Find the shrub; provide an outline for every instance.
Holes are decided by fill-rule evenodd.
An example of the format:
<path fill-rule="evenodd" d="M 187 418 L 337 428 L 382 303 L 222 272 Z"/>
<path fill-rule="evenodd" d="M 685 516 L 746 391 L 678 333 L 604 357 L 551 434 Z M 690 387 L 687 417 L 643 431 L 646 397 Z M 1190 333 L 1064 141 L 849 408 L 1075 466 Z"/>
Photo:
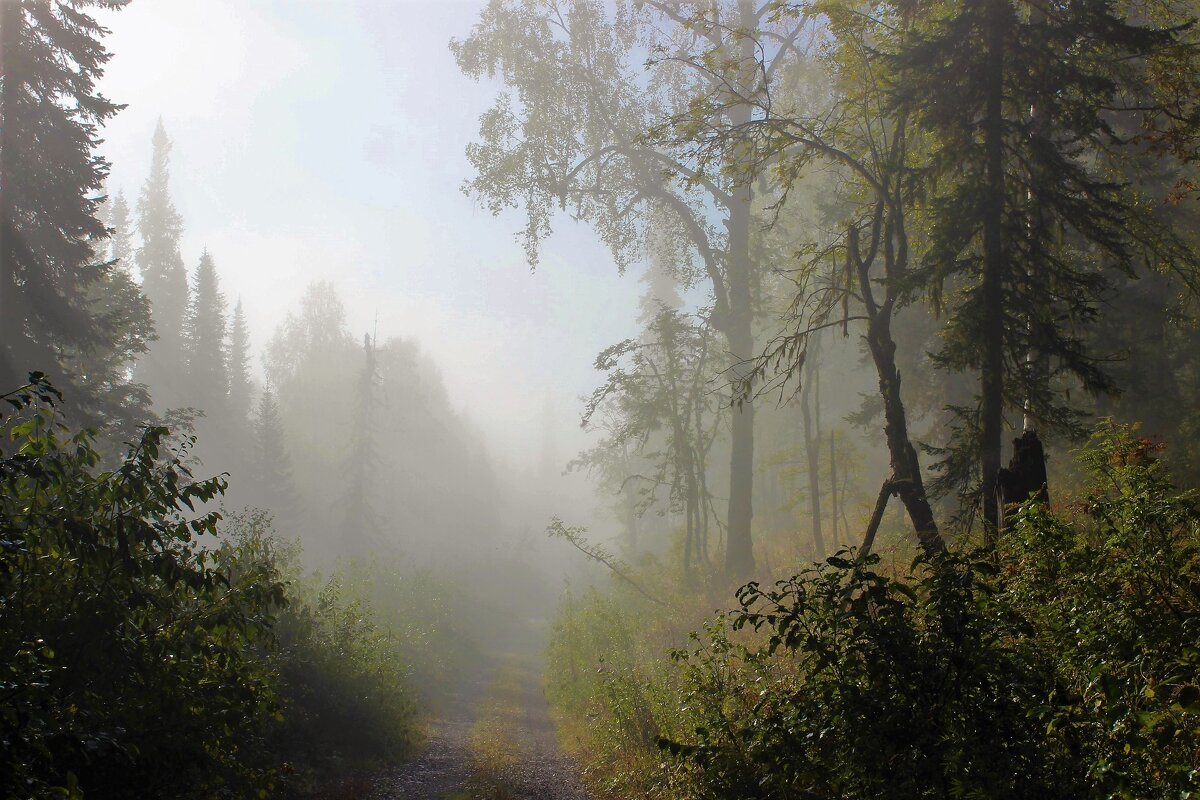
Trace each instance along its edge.
<path fill-rule="evenodd" d="M 698 797 L 784 798 L 1053 797 L 1188 797 L 1200 785 L 1200 659 L 1196 646 L 1200 613 L 1200 515 L 1194 494 L 1174 489 L 1150 442 L 1106 423 L 1080 457 L 1090 479 L 1082 496 L 1054 510 L 1029 503 L 996 552 L 951 553 L 915 563 L 912 577 L 897 579 L 878 574 L 874 557 L 856 560 L 847 552 L 769 589 L 752 584 L 742 588 L 731 628 L 759 634 L 740 642 L 718 624 L 680 658 L 686 687 L 682 701 L 691 716 L 691 735 L 662 743 L 678 758 L 673 769 Z"/>
<path fill-rule="evenodd" d="M 235 562 L 269 565 L 286 579 L 285 603 L 279 610 L 273 630 L 276 645 L 264 654 L 275 683 L 280 713 L 264 744 L 264 755 L 287 777 L 282 783 L 289 793 L 305 793 L 360 775 L 380 762 L 402 758 L 415 738 L 416 704 L 411 686 L 407 642 L 366 598 L 396 576 L 352 565 L 329 576 L 303 575 L 299 545 L 282 541 L 274 531 L 271 516 L 260 509 L 247 509 L 226 515 L 220 552 L 232 554 Z"/>
<path fill-rule="evenodd" d="M 278 751 L 290 764 L 321 779 L 352 773 L 378 761 L 401 758 L 413 741 L 416 710 L 398 640 L 378 624 L 368 604 L 347 591 L 339 576 L 299 588 L 277 630 L 281 648 L 276 658 L 285 723 L 276 741 Z"/>
<path fill-rule="evenodd" d="M 270 672 L 260 654 L 268 646 L 275 613 L 283 599 L 283 585 L 269 563 L 239 561 L 229 551 L 218 554 L 200 545 L 201 537 L 217 534 L 217 513 L 194 510 L 217 497 L 225 486 L 221 479 L 194 480 L 184 463 L 188 443 L 168 448 L 165 428 L 149 428 L 114 470 L 101 470 L 94 442 L 88 433 L 68 435 L 53 405 L 60 399 L 49 385 L 39 380 L 6 398 L 17 412 L 4 421 L 0 460 L 0 792 L 7 797 L 210 797 L 221 791 L 242 793 L 270 789 L 271 773 L 246 756 L 276 708 Z"/>
<path fill-rule="evenodd" d="M 665 618 L 663 609 L 624 589 L 607 593 L 592 589 L 579 595 L 569 594 L 562 600 L 549 642 L 546 657 L 546 691 L 568 749 L 587 758 L 586 777 L 595 790 L 617 796 L 671 797 L 670 775 L 659 770 L 664 757 L 655 744 L 659 737 L 682 734 L 678 673 L 663 655 L 670 642 L 681 643 L 695 619 L 677 619 L 678 611 Z"/>

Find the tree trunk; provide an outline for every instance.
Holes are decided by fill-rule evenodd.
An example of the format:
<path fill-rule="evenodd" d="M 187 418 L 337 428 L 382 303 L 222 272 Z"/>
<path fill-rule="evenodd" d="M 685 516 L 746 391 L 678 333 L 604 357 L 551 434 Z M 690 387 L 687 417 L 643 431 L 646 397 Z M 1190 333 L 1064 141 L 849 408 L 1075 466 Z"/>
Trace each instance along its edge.
<path fill-rule="evenodd" d="M 987 97 L 983 130 L 986 164 L 983 230 L 983 272 L 981 288 L 981 319 L 983 353 L 981 367 L 981 464 L 985 538 L 993 542 L 999 519 L 996 492 L 996 483 L 1001 461 L 1004 380 L 1003 371 L 1003 282 L 1004 270 L 1003 221 L 1005 185 L 1003 167 L 1003 80 L 1005 36 L 1008 8 L 1004 0 L 988 0 L 987 52 L 984 65 Z"/>
<path fill-rule="evenodd" d="M 906 510 L 920 543 L 927 552 L 937 552 L 945 548 L 925 491 L 917 454 L 907 432 L 906 414 L 900 394 L 900 376 L 894 361 L 895 344 L 890 337 L 890 331 L 885 330 L 868 336 L 868 342 L 880 377 L 879 385 L 885 413 L 885 436 L 888 444 L 892 473 L 891 489 L 899 497 Z"/>
<path fill-rule="evenodd" d="M 753 315 L 750 234 L 753 191 L 750 180 L 745 179 L 744 183 L 734 187 L 726 224 L 728 232 L 727 277 L 729 289 L 729 316 L 726 336 L 730 351 L 731 373 L 736 393 L 740 393 L 754 356 Z M 751 576 L 755 565 L 752 544 L 754 441 L 754 409 L 751 395 L 734 398 L 731 428 L 730 483 L 725 569 L 728 577 L 740 581 Z M 748 104 L 740 103 L 730 110 L 730 121 L 735 127 L 749 122 L 752 113 Z M 738 0 L 744 30 L 753 30 L 755 21 L 754 4 L 748 0 Z M 740 43 L 739 62 L 747 65 L 755 63 L 754 40 L 747 36 Z"/>
<path fill-rule="evenodd" d="M 888 297 L 880 308 L 875 305 L 869 273 L 869 264 L 862 261 L 859 252 L 857 227 L 851 226 L 848 232 L 849 250 L 857 268 L 860 290 L 867 302 L 868 322 L 866 339 L 879 379 L 879 388 L 885 414 L 885 432 L 892 474 L 884 486 L 891 494 L 899 497 L 907 512 L 921 546 L 927 554 L 943 551 L 945 547 L 924 488 L 918 457 L 907 430 L 907 418 L 901 395 L 901 378 L 895 360 L 896 345 L 891 333 L 891 323 L 895 301 L 894 286 L 888 286 Z M 888 275 L 893 275 L 907 259 L 902 226 L 883 225 L 882 240 Z M 896 235 L 902 245 L 898 255 L 892 241 Z M 882 519 L 883 507 L 872 518 Z M 869 531 L 869 537 L 873 539 L 875 531 Z"/>
<path fill-rule="evenodd" d="M 831 510 L 831 537 L 835 548 L 839 545 L 838 532 L 838 511 L 837 468 L 835 448 L 835 433 L 831 429 L 830 436 L 830 444 L 831 496 L 830 500 Z"/>
<path fill-rule="evenodd" d="M 814 396 L 819 405 L 819 399 L 815 383 L 816 369 L 810 366 L 812 360 L 806 360 L 806 370 L 808 374 L 801 389 L 800 398 L 804 443 L 808 466 L 808 489 L 810 512 L 812 541 L 814 548 L 814 559 L 819 560 L 825 557 L 826 551 L 822 528 L 819 476 L 819 454 L 820 437 L 819 422 L 814 426 L 811 410 L 810 397 Z M 814 346 L 807 359 L 811 359 L 817 354 Z"/>
<path fill-rule="evenodd" d="M 1034 497 L 1043 503 L 1049 501 L 1048 482 L 1043 446 L 1036 432 L 1028 430 L 1013 441 L 1013 455 L 1007 469 L 1000 469 L 997 478 L 997 494 L 996 501 L 999 515 L 998 530 L 1002 531 L 1010 525 L 1008 510 Z"/>
<path fill-rule="evenodd" d="M 735 401 L 732 412 L 731 431 L 730 484 L 725 569 L 729 577 L 738 580 L 748 578 L 753 572 L 755 564 L 751 541 L 754 440 L 754 408 L 750 398 L 745 398 L 739 402 Z M 738 361 L 748 358 L 752 344 L 748 319 L 746 319 L 742 336 L 730 337 L 731 350 Z M 740 382 L 744 369 L 740 366 L 734 366 L 735 380 Z"/>
<path fill-rule="evenodd" d="M 12 203 L 11 167 L 18 155 L 12 152 L 11 146 L 18 84 L 11 73 L 16 57 L 23 20 L 23 8 L 18 2 L 0 2 L 0 126 L 0 393 L 9 392 L 26 382 L 22 370 L 30 365 L 20 363 L 19 353 L 24 334 L 17 290 L 15 252 L 17 232 Z"/>

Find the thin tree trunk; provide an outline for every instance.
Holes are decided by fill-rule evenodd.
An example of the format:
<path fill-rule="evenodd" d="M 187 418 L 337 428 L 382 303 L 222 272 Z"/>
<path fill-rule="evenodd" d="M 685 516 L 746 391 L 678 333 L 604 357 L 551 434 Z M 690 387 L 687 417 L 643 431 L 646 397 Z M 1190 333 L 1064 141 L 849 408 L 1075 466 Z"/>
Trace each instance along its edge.
<path fill-rule="evenodd" d="M 835 448 L 835 433 L 831 429 L 830 436 L 830 441 L 831 499 L 831 536 L 835 547 L 839 544 L 838 533 L 838 502 L 837 479 L 837 468 Z"/>
<path fill-rule="evenodd" d="M 20 370 L 28 365 L 19 364 L 19 352 L 23 337 L 22 315 L 18 307 L 15 254 L 17 230 L 13 212 L 11 168 L 17 155 L 12 152 L 13 128 L 18 84 L 11 73 L 16 57 L 23 20 L 23 10 L 20 2 L 0 2 L 0 124 L 0 393 L 11 391 L 26 382 Z"/>
<path fill-rule="evenodd" d="M 870 262 L 874 257 L 874 244 L 872 258 L 864 262 L 859 247 L 857 227 L 851 226 L 848 231 L 848 250 L 858 274 L 860 291 L 866 303 L 868 320 L 866 340 L 879 378 L 879 389 L 884 408 L 886 438 L 892 473 L 885 485 L 902 501 L 923 550 L 931 554 L 944 550 L 945 544 L 937 527 L 932 509 L 925 492 L 918 457 L 908 432 L 906 413 L 901 394 L 901 377 L 895 361 L 896 344 L 891 333 L 891 323 L 895 301 L 894 284 L 889 284 L 886 298 L 881 307 L 876 305 L 869 273 Z M 907 255 L 902 223 L 882 223 L 882 243 L 888 276 L 896 275 L 906 262 Z M 877 225 L 883 222 L 884 210 L 882 202 L 877 211 Z"/>
<path fill-rule="evenodd" d="M 986 162 L 983 232 L 983 273 L 981 289 L 981 318 L 983 354 L 981 366 L 981 466 L 985 537 L 993 542 L 999 519 L 996 494 L 997 478 L 1001 462 L 1004 378 L 1003 373 L 1003 277 L 1004 273 L 1003 218 L 1005 185 L 1003 169 L 1003 80 L 1005 35 L 1008 10 L 1003 0 L 988 0 L 988 30 L 984 68 L 987 92 L 983 131 Z"/>
<path fill-rule="evenodd" d="M 754 407 L 750 393 L 740 396 L 754 355 L 752 277 L 750 234 L 753 191 L 750 180 L 733 188 L 727 221 L 728 251 L 729 317 L 727 335 L 732 366 L 731 373 L 738 399 L 734 404 L 731 426 L 730 487 L 725 569 L 728 577 L 738 580 L 748 578 L 755 570 L 752 543 L 754 439 Z M 753 30 L 757 24 L 753 0 L 739 0 L 740 25 L 745 31 Z M 755 42 L 751 36 L 741 38 L 738 57 L 742 65 L 756 64 Z M 735 128 L 751 120 L 751 107 L 745 102 L 734 105 L 730 112 L 730 122 Z"/>
<path fill-rule="evenodd" d="M 812 415 L 810 408 L 810 396 L 815 388 L 813 380 L 815 369 L 807 367 L 810 373 L 801 389 L 800 402 L 805 449 L 808 465 L 808 487 L 812 541 L 814 549 L 814 559 L 819 560 L 825 556 L 826 551 L 822 529 L 819 476 L 819 453 L 820 433 L 819 429 L 814 430 Z M 814 347 L 814 353 L 810 353 L 810 359 L 815 353 Z"/>
<path fill-rule="evenodd" d="M 858 553 L 858 557 L 862 558 L 870 554 L 887 506 L 888 500 L 893 491 L 892 483 L 890 479 L 884 482 L 881 488 L 872 512 L 863 541 Z"/>

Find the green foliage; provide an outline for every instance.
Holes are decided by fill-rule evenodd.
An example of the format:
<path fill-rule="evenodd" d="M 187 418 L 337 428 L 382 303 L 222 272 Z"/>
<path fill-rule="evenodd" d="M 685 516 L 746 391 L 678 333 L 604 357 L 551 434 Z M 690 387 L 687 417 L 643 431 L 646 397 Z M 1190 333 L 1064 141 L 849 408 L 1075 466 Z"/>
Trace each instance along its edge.
<path fill-rule="evenodd" d="M 846 551 L 771 587 L 750 583 L 739 592 L 739 609 L 711 622 L 669 661 L 664 652 L 680 628 L 629 595 L 591 593 L 565 601 L 548 654 L 549 696 L 599 784 L 621 795 L 702 798 L 887 798 L 942 797 L 1181 798 L 1200 789 L 1200 657 L 1195 644 L 1200 623 L 1200 504 L 1196 493 L 1175 489 L 1160 456 L 1162 445 L 1106 422 L 1078 458 L 1088 478 L 1078 496 L 1053 507 L 1029 503 L 996 549 L 918 557 L 909 574 L 888 575 L 876 556 L 858 558 Z"/>
<path fill-rule="evenodd" d="M 510 622 L 511 610 L 484 608 L 485 602 L 464 592 L 461 585 L 436 572 L 404 570 L 397 564 L 381 564 L 377 562 L 369 569 L 359 569 L 356 579 L 361 592 L 394 639 L 399 659 L 408 667 L 409 683 L 422 706 L 433 706 L 445 700 L 457 686 L 464 667 L 480 659 L 478 640 L 485 631 Z"/>
<path fill-rule="evenodd" d="M 109 231 L 100 215 L 109 163 L 98 153 L 103 125 L 122 108 L 104 97 L 96 87 L 111 56 L 101 41 L 107 32 L 97 14 L 124 7 L 126 0 L 79 0 L 67 3 L 14 0 L 0 5 L 0 50 L 5 54 L 0 89 L 0 184 L 5 188 L 0 203 L 0 385 L 7 389 L 18 384 L 34 366 L 47 371 L 76 398 L 77 415 L 92 424 L 115 423 L 128 425 L 144 416 L 146 393 L 128 381 L 129 370 L 151 333 L 148 310 L 137 284 L 104 254 Z"/>
<path fill-rule="evenodd" d="M 1006 602 L 1019 609 L 1029 622 L 1034 647 L 1054 655 L 1061 684 L 1070 689 L 1047 723 L 1075 748 L 1092 790 L 1104 797 L 1186 797 L 1200 785 L 1200 650 L 1200 494 L 1175 489 L 1159 455 L 1163 444 L 1137 435 L 1136 429 L 1105 423 L 1100 426 L 1080 460 L 1090 479 L 1078 498 L 1056 514 L 1037 506 L 1026 509 L 1016 530 L 1004 544 Z"/>
<path fill-rule="evenodd" d="M 414 737 L 416 705 L 409 664 L 418 663 L 421 674 L 448 673 L 451 627 L 435 613 L 448 591 L 425 576 L 400 587 L 399 573 L 347 569 L 329 579 L 300 577 L 299 547 L 276 539 L 268 513 L 251 509 L 223 517 L 211 508 L 225 490 L 224 479 L 194 480 L 186 465 L 191 438 L 172 448 L 166 428 L 151 428 L 113 471 L 103 471 L 90 433 L 69 434 L 55 407 L 62 397 L 37 373 L 30 385 L 5 397 L 14 412 L 3 422 L 0 448 L 0 795 L 7 797 L 260 797 L 273 792 L 302 790 L 405 752 Z M 371 596 L 392 601 L 381 613 L 372 609 Z"/>
<path fill-rule="evenodd" d="M 216 423 L 223 423 L 229 412 L 226 399 L 230 381 L 228 366 L 226 304 L 214 262 L 210 254 L 205 249 L 197 266 L 182 327 L 183 349 L 189 383 L 188 405 L 201 409 Z"/>
<path fill-rule="evenodd" d="M 381 624 L 366 600 L 347 587 L 345 576 L 335 575 L 327 580 L 315 579 L 299 587 L 277 629 L 281 649 L 276 658 L 285 723 L 274 746 L 289 765 L 310 777 L 325 777 L 347 772 L 384 759 L 399 760 L 414 739 L 415 704 L 409 686 L 408 668 L 398 638 Z"/>
<path fill-rule="evenodd" d="M 154 357 L 139 362 L 137 377 L 157 391 L 156 402 L 159 407 L 170 408 L 188 404 L 188 399 L 176 387 L 184 383 L 178 369 L 185 364 L 183 332 L 189 299 L 187 273 L 180 250 L 182 219 L 170 198 L 169 175 L 171 143 L 160 118 L 153 135 L 151 170 L 141 190 L 137 204 L 137 224 L 142 242 L 136 253 L 137 266 L 142 278 L 142 289 L 152 305 L 157 341 L 150 351 Z"/>
<path fill-rule="evenodd" d="M 562 600 L 549 643 L 546 659 L 547 691 L 567 747 L 586 755 L 589 765 L 585 776 L 594 787 L 617 796 L 665 796 L 669 786 L 659 767 L 662 757 L 653 744 L 659 736 L 683 734 L 679 719 L 677 674 L 662 656 L 662 641 L 672 627 L 662 622 L 647 624 L 662 610 L 625 594 L 591 591 L 579 595 L 569 594 Z"/>
<path fill-rule="evenodd" d="M 187 445 L 169 449 L 164 428 L 150 428 L 114 471 L 98 471 L 98 456 L 89 433 L 68 436 L 52 404 L 58 397 L 37 375 L 32 385 L 6 398 L 18 411 L 4 422 L 0 480 L 0 765 L 0 793 L 25 797 L 208 797 L 218 790 L 245 791 L 270 787 L 270 772 L 245 758 L 275 708 L 273 681 L 260 653 L 269 646 L 275 611 L 283 600 L 283 586 L 271 563 L 245 561 L 234 551 L 205 549 L 200 540 L 217 534 L 218 513 L 201 509 L 224 490 L 223 479 L 194 480 L 184 463 Z"/>
<path fill-rule="evenodd" d="M 451 587 L 429 574 L 406 574 L 399 569 L 351 563 L 328 575 L 303 575 L 298 544 L 281 542 L 273 531 L 271 514 L 259 509 L 248 509 L 230 514 L 224 527 L 223 551 L 237 552 L 241 562 L 266 563 L 287 579 L 286 605 L 281 609 L 273 631 L 277 644 L 266 656 L 277 689 L 280 723 L 269 730 L 262 754 L 287 777 L 280 783 L 291 793 L 318 792 L 331 783 L 351 779 L 382 763 L 392 763 L 404 757 L 416 740 L 418 708 L 429 704 L 470 654 L 467 640 L 452 624 Z"/>
<path fill-rule="evenodd" d="M 1103 425 L 1080 459 L 1092 478 L 1083 499 L 1060 511 L 1029 504 L 998 553 L 952 553 L 915 563 L 915 576 L 897 579 L 877 572 L 875 557 L 855 561 L 847 552 L 769 589 L 751 583 L 741 590 L 731 627 L 745 639 L 711 625 L 703 642 L 680 655 L 686 689 L 683 701 L 695 718 L 690 736 L 665 742 L 699 797 L 1186 797 L 1198 787 L 1200 706 L 1196 649 L 1200 518 L 1195 496 L 1175 490 L 1155 457 L 1155 445 L 1125 429 Z"/>
<path fill-rule="evenodd" d="M 924 566 L 917 581 L 899 580 L 874 572 L 875 556 L 855 562 L 845 552 L 768 590 L 751 583 L 740 592 L 742 610 L 734 614 L 732 629 L 753 628 L 766 636 L 739 647 L 720 626 L 710 627 L 707 645 L 683 656 L 689 704 L 696 709 L 695 734 L 688 743 L 667 746 L 685 759 L 702 797 L 1036 797 L 1076 796 L 1062 748 L 1029 713 L 1054 692 L 1053 672 L 1021 638 L 1021 621 L 994 598 L 988 561 L 948 554 Z"/>

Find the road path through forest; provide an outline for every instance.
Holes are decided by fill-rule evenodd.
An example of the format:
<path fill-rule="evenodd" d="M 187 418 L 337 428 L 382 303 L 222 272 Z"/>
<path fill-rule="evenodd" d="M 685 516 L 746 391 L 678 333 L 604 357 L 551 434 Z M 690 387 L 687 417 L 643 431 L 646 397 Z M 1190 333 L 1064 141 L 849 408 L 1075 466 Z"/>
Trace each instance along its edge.
<path fill-rule="evenodd" d="M 540 663 L 531 656 L 509 655 L 477 666 L 432 723 L 426 743 L 413 759 L 378 775 L 373 800 L 587 800 L 574 764 L 560 749 L 542 687 Z"/>

